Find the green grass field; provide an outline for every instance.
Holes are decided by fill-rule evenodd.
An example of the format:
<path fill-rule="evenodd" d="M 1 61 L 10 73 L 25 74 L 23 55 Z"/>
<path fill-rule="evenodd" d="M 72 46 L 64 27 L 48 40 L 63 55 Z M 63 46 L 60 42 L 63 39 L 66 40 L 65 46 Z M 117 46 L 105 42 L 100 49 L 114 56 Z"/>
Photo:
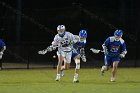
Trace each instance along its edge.
<path fill-rule="evenodd" d="M 24 69 L 20 69 L 12 70 L 14 69 L 8 70 L 4 70 L 0 71 L 0 93 L 140 93 L 140 68 L 119 68 L 118 71 L 117 75 L 116 82 L 110 82 L 111 70 L 107 71 L 104 76 L 100 76 L 100 70 L 99 68 L 81 69 L 80 72 L 79 77 L 80 83 L 73 83 L 72 80 L 73 80 L 74 68 L 71 69 L 66 71 L 65 72 L 65 76 L 61 78 L 61 81 L 57 82 L 56 80 L 55 82 L 56 70 L 57 69 L 30 69 L 28 70 Z"/>

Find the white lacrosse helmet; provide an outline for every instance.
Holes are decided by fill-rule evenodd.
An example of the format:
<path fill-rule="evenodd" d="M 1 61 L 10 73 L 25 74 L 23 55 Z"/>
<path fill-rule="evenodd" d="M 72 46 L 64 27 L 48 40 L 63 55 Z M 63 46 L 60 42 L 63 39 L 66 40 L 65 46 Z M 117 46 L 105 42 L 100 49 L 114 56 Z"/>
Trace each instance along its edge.
<path fill-rule="evenodd" d="M 58 34 L 62 35 L 65 31 L 65 26 L 63 25 L 58 25 L 57 28 Z"/>

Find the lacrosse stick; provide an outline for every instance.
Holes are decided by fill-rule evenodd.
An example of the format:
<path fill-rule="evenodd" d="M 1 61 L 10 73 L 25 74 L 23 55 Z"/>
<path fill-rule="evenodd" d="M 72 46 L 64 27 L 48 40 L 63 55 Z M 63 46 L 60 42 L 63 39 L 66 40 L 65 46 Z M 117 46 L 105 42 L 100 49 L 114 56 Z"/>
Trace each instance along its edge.
<path fill-rule="evenodd" d="M 38 51 L 38 54 L 40 54 L 44 55 L 48 52 L 50 52 L 54 50 L 58 47 L 60 46 L 54 46 L 52 45 L 43 50 Z"/>

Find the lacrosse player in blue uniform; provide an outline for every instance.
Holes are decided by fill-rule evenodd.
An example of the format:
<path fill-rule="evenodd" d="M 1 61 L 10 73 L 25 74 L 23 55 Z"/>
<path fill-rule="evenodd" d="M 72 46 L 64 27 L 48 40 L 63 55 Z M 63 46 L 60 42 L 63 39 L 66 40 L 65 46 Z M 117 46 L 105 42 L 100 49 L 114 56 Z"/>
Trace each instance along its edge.
<path fill-rule="evenodd" d="M 0 39 L 0 71 L 2 68 L 2 60 L 3 54 L 6 49 L 6 44 L 2 41 L 4 40 Z"/>
<path fill-rule="evenodd" d="M 83 62 L 87 62 L 86 61 L 85 51 L 84 48 L 86 44 L 87 32 L 86 30 L 82 30 L 79 32 L 79 36 L 75 36 L 75 39 L 77 39 L 77 42 L 73 44 L 73 48 L 72 57 L 74 59 L 75 63 L 76 64 L 74 77 L 73 82 L 78 83 L 79 82 L 78 77 L 78 75 L 80 67 L 80 56 Z"/>
<path fill-rule="evenodd" d="M 105 73 L 103 72 L 108 70 L 110 65 L 113 64 L 112 73 L 111 80 L 109 80 L 113 82 L 115 81 L 115 77 L 118 65 L 119 61 L 120 63 L 120 58 L 124 58 L 127 53 L 126 46 L 125 42 L 122 38 L 123 33 L 122 30 L 118 29 L 114 32 L 114 36 L 111 36 L 107 38 L 102 46 L 104 51 L 104 64 L 101 69 L 101 73 L 102 75 Z"/>

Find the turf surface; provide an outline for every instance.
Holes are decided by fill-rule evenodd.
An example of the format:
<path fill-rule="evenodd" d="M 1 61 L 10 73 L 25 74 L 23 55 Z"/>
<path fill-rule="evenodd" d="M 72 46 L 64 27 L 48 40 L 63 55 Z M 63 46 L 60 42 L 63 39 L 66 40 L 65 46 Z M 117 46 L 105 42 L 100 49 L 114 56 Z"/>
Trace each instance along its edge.
<path fill-rule="evenodd" d="M 80 72 L 79 77 L 80 83 L 74 83 L 72 82 L 73 78 L 74 70 L 72 67 L 72 69 L 65 71 L 65 76 L 63 77 L 61 77 L 61 81 L 57 82 L 56 80 L 55 82 L 56 70 L 57 69 L 30 69 L 28 70 L 24 69 L 20 69 L 12 70 L 14 69 L 6 70 L 1 70 L 0 73 L 0 93 L 140 93 L 140 68 L 119 68 L 117 73 L 116 82 L 110 82 L 111 71 L 110 69 L 107 73 L 106 71 L 104 76 L 101 76 L 100 74 L 100 70 L 99 68 L 81 69 Z"/>

